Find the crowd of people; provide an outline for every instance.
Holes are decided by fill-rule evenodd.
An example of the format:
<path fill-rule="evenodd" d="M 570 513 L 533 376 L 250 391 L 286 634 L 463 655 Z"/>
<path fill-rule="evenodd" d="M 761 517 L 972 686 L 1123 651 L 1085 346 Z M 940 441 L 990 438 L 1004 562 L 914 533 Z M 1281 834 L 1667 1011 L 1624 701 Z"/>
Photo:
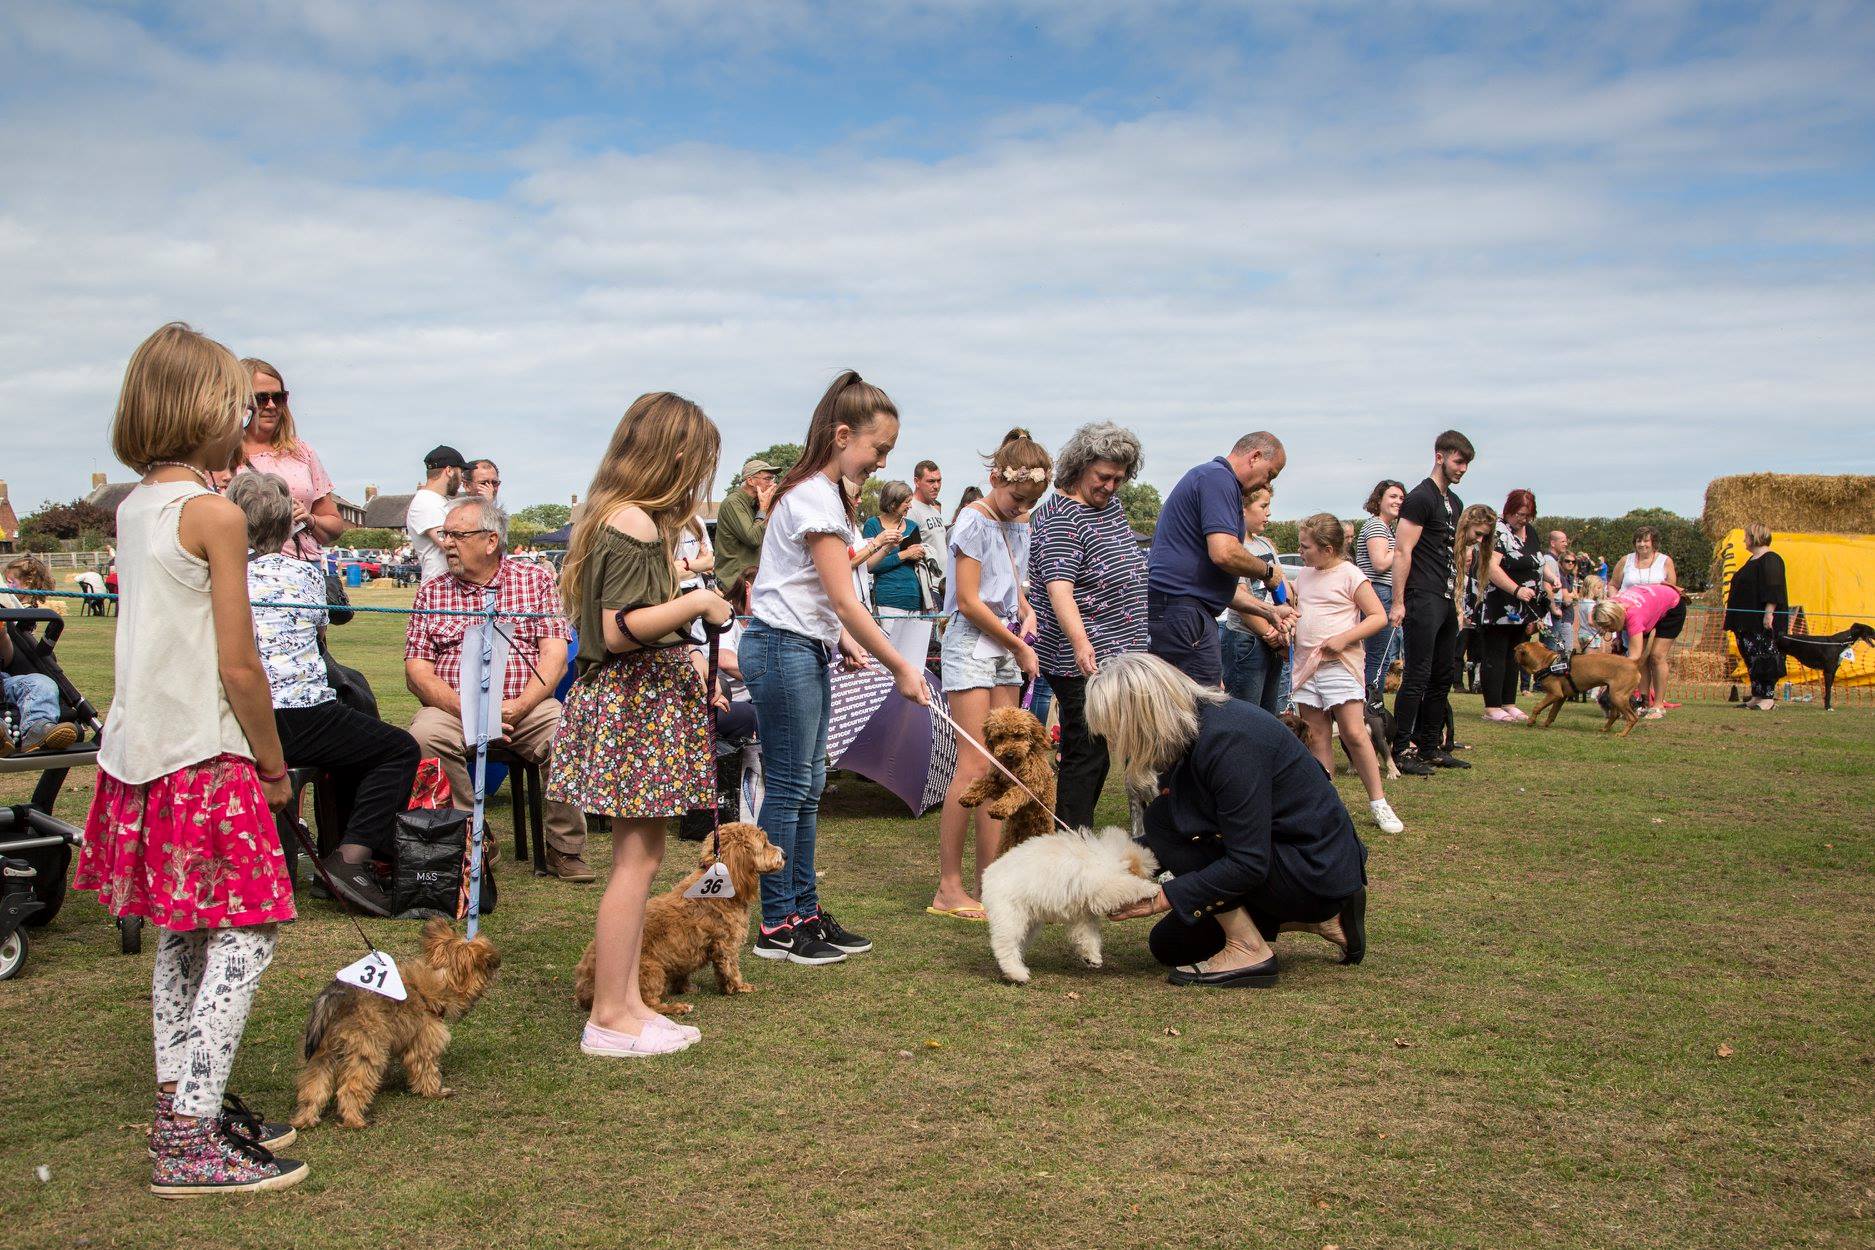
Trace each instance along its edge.
<path fill-rule="evenodd" d="M 1382 787 L 1382 750 L 1408 775 L 1458 768 L 1449 702 L 1463 633 L 1483 658 L 1487 718 L 1514 719 L 1517 690 L 1506 648 L 1534 628 L 1583 628 L 1577 609 L 1597 597 L 1560 533 L 1538 545 L 1531 493 L 1515 490 L 1501 512 L 1463 505 L 1456 492 L 1475 455 L 1463 434 L 1440 434 L 1424 481 L 1377 483 L 1358 534 L 1328 512 L 1302 520 L 1292 569 L 1262 535 L 1287 454 L 1275 434 L 1257 431 L 1180 477 L 1143 552 L 1120 500 L 1144 464 L 1139 436 L 1111 421 L 1085 424 L 1054 452 L 1017 427 L 987 456 L 984 484 L 946 516 L 935 462 L 883 485 L 875 516 L 859 516 L 861 485 L 885 467 L 902 434 L 888 393 L 851 371 L 837 377 L 813 411 L 795 464 L 746 460 L 710 538 L 698 519 L 721 454 L 719 430 L 695 402 L 661 391 L 634 400 L 609 437 L 559 570 L 509 554 L 497 466 L 436 447 L 408 514 L 411 545 L 424 570 L 405 638 L 405 681 L 421 706 L 407 729 L 347 702 L 325 639 L 323 547 L 340 533 L 324 466 L 295 431 L 281 371 L 172 323 L 132 355 L 111 432 L 115 454 L 143 476 L 120 509 L 117 678 L 76 885 L 162 928 L 152 990 L 158 1081 L 153 1189 L 173 1195 L 283 1187 L 306 1170 L 264 1148 L 291 1135 L 223 1112 L 226 1084 L 254 989 L 295 901 L 270 812 L 287 801 L 292 767 L 342 774 L 355 796 L 341 843 L 320 864 L 345 903 L 385 913 L 375 872 L 422 758 L 438 759 L 458 807 L 472 796 L 460 692 L 465 640 L 492 605 L 505 641 L 498 710 L 504 750 L 543 767 L 548 870 L 567 883 L 595 879 L 584 857 L 587 821 L 610 824 L 613 861 L 597 911 L 593 1006 L 579 1045 L 590 1056 L 647 1057 L 682 1051 L 700 1035 L 647 1007 L 637 988 L 640 935 L 669 820 L 717 803 L 711 727 L 740 692 L 762 746 L 765 791 L 758 819 L 786 866 L 762 878 L 756 956 L 808 969 L 872 950 L 820 897 L 816 855 L 835 667 L 882 666 L 904 700 L 932 705 L 926 673 L 935 623 L 944 712 L 973 744 L 993 712 L 1052 701 L 1060 726 L 1056 815 L 1070 827 L 1091 826 L 1111 767 L 1122 773 L 1142 838 L 1172 875 L 1158 894 L 1114 917 L 1162 915 L 1149 943 L 1178 984 L 1263 985 L 1276 977 L 1269 940 L 1286 927 L 1313 930 L 1358 963 L 1365 945 L 1365 848 L 1331 781 L 1331 735 L 1343 738 L 1381 830 L 1404 827 Z M 938 822 L 939 868 L 929 911 L 980 923 L 982 872 L 999 850 L 999 822 L 961 800 L 991 762 L 964 748 Z M 1655 536 L 1620 565 L 1589 621 L 1623 638 L 1664 690 L 1677 589 Z M 1402 667 L 1392 742 L 1373 740 L 1366 725 L 1397 651 Z M 1774 624 L 1776 568 L 1755 550 L 1765 630 Z M 707 635 L 722 639 L 725 687 L 706 688 L 702 656 Z M 1270 714 L 1294 706 L 1299 732 Z"/>

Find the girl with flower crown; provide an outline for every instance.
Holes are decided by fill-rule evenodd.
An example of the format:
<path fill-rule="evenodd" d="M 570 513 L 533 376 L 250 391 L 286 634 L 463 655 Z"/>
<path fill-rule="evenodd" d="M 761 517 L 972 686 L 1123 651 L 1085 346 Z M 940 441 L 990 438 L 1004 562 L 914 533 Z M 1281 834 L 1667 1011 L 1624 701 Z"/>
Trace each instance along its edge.
<path fill-rule="evenodd" d="M 1016 706 L 1024 679 L 1035 680 L 1040 664 L 1030 641 L 1035 635 L 1034 616 L 1026 591 L 1030 537 L 1027 515 L 1045 493 L 1052 468 L 1051 456 L 1021 428 L 1011 429 L 989 461 L 989 487 L 984 497 L 962 510 L 946 536 L 952 560 L 943 609 L 947 617 L 942 647 L 943 684 L 952 717 L 964 731 L 981 742 L 985 720 L 991 710 Z M 978 751 L 963 750 L 943 806 L 940 822 L 940 881 L 929 912 L 974 921 L 987 919 L 974 891 L 966 891 L 962 878 L 963 845 L 973 814 L 959 799 L 991 765 Z M 977 882 L 997 851 L 1002 824 L 981 807 L 975 809 Z"/>

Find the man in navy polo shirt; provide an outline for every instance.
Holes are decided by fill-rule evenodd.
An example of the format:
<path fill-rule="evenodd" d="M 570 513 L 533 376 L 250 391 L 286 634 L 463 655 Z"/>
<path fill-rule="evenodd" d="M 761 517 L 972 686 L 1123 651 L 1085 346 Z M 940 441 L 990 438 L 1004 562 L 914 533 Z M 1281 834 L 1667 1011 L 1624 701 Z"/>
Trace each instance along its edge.
<path fill-rule="evenodd" d="M 1287 458 L 1278 438 L 1261 430 L 1240 438 L 1229 453 L 1189 470 L 1172 491 L 1160 512 L 1149 554 L 1148 607 L 1149 650 L 1205 687 L 1218 687 L 1222 681 L 1217 616 L 1229 605 L 1283 624 L 1294 615 L 1292 608 L 1267 606 L 1239 589 L 1239 578 L 1269 579 L 1269 565 L 1244 547 L 1243 494 L 1271 483 L 1283 469 Z"/>

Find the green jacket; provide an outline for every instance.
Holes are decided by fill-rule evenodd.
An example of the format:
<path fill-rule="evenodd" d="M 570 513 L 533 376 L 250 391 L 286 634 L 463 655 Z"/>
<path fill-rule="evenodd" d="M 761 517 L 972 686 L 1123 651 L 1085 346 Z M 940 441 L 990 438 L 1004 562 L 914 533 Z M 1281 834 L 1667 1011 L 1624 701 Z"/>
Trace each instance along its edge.
<path fill-rule="evenodd" d="M 744 571 L 758 563 L 767 523 L 766 518 L 757 515 L 756 502 L 743 488 L 737 487 L 719 508 L 714 546 L 715 556 L 714 575 L 727 593 L 732 593 Z"/>

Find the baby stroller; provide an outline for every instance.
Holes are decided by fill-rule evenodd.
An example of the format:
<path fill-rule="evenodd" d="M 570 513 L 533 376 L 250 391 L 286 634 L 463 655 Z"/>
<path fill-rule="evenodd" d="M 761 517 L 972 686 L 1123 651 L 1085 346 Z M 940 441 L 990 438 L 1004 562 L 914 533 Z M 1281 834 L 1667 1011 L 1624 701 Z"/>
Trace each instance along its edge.
<path fill-rule="evenodd" d="M 61 718 L 79 728 L 80 739 L 66 750 L 0 756 L 0 773 L 39 773 L 30 802 L 0 808 L 0 980 L 17 975 L 28 951 L 27 929 L 44 927 L 56 917 L 64 902 L 72 848 L 82 842 L 81 831 L 52 814 L 70 768 L 94 765 L 103 724 L 93 706 L 71 682 L 55 659 L 55 647 L 65 625 L 64 618 L 50 610 L 0 608 L 0 628 L 7 629 L 15 655 L 7 670 L 15 676 L 36 672 L 51 678 L 58 688 Z M 141 920 L 127 917 L 119 922 L 122 950 L 135 953 L 141 947 Z"/>

